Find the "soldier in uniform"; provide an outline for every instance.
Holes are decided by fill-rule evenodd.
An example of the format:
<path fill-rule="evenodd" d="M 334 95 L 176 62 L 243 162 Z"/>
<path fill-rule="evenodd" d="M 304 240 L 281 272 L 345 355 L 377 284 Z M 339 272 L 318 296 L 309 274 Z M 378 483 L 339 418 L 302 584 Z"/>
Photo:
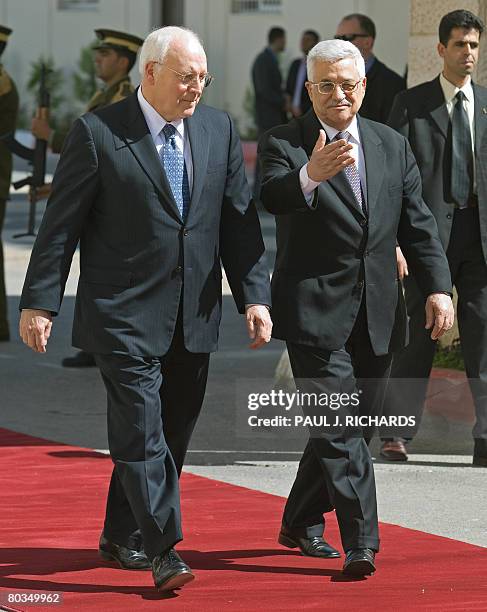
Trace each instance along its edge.
<path fill-rule="evenodd" d="M 10 337 L 7 315 L 7 305 L 4 274 L 3 247 L 1 237 L 7 201 L 9 194 L 12 166 L 12 156 L 6 145 L 0 141 L 0 341 L 8 341 Z M 16 86 L 0 62 L 0 135 L 13 131 L 16 124 L 19 102 Z M 0 58 L 4 50 L 12 30 L 0 24 Z"/>
<path fill-rule="evenodd" d="M 93 95 L 86 108 L 86 113 L 122 100 L 134 91 L 129 74 L 135 62 L 138 50 L 144 41 L 133 35 L 113 30 L 97 29 L 95 33 L 98 39 L 94 46 L 94 62 L 96 75 L 105 85 Z M 32 121 L 32 132 L 36 138 L 47 140 L 53 153 L 60 153 L 67 133 L 65 130 L 52 130 L 45 119 L 35 117 Z M 43 197 L 50 194 L 46 188 L 43 192 Z"/>
<path fill-rule="evenodd" d="M 96 92 L 88 103 L 86 110 L 88 112 L 106 106 L 124 99 L 134 91 L 129 74 L 135 62 L 138 50 L 144 41 L 138 37 L 119 31 L 104 29 L 96 29 L 95 33 L 98 39 L 97 43 L 93 46 L 95 52 L 94 59 L 96 76 L 104 83 L 104 87 Z M 53 152 L 58 154 L 61 150 L 68 132 L 62 130 L 52 130 L 46 119 L 34 118 L 32 122 L 32 132 L 36 138 L 47 140 Z M 61 364 L 65 367 L 91 367 L 96 365 L 93 356 L 83 351 L 78 351 L 75 356 L 64 358 Z M 51 188 L 50 183 L 37 190 L 38 197 L 44 198 L 49 196 Z"/>

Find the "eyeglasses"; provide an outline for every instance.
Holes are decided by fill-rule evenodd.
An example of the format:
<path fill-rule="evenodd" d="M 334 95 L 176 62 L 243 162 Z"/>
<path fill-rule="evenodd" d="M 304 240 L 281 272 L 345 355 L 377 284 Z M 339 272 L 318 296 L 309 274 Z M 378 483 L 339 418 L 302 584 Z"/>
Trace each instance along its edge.
<path fill-rule="evenodd" d="M 310 84 L 317 87 L 319 93 L 324 95 L 333 93 L 336 87 L 339 87 L 343 93 L 348 94 L 352 93 L 357 89 L 358 84 L 362 82 L 362 78 L 356 82 L 347 81 L 340 83 L 336 83 L 332 81 L 327 81 L 313 82 L 309 81 Z"/>
<path fill-rule="evenodd" d="M 352 42 L 357 38 L 362 38 L 371 36 L 368 34 L 357 33 L 356 34 L 342 35 L 335 35 L 334 38 L 338 40 L 349 41 L 347 42 Z"/>
<path fill-rule="evenodd" d="M 204 87 L 208 87 L 215 77 L 208 73 L 200 75 L 193 73 L 181 73 L 158 61 L 153 62 L 162 65 L 169 70 L 179 76 L 181 81 L 184 86 L 188 87 L 197 83 Z"/>

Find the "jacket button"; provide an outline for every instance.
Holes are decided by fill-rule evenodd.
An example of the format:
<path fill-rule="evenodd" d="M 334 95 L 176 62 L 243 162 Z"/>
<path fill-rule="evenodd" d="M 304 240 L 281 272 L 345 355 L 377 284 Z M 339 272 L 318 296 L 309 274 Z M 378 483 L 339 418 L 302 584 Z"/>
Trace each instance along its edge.
<path fill-rule="evenodd" d="M 188 236 L 189 232 L 188 230 L 184 230 L 183 232 L 183 236 Z"/>
<path fill-rule="evenodd" d="M 452 218 L 452 214 L 450 213 L 449 212 L 446 216 L 447 219 L 451 219 Z"/>
<path fill-rule="evenodd" d="M 181 266 L 177 266 L 174 271 L 177 274 L 181 274 L 183 271 L 183 267 Z"/>
<path fill-rule="evenodd" d="M 364 253 L 364 257 L 366 257 L 370 255 L 370 251 L 369 250 L 365 250 Z"/>
<path fill-rule="evenodd" d="M 364 285 L 364 281 L 359 281 L 357 284 L 357 288 L 361 289 L 361 287 L 362 289 Z"/>
<path fill-rule="evenodd" d="M 367 219 L 362 219 L 360 220 L 360 224 L 363 228 L 364 227 L 367 225 Z"/>

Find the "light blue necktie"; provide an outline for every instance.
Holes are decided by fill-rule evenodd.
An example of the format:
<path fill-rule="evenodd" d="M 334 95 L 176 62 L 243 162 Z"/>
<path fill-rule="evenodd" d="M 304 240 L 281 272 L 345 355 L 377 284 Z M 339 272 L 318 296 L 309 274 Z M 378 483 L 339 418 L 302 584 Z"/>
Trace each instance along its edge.
<path fill-rule="evenodd" d="M 188 212 L 190 200 L 189 181 L 183 154 L 177 146 L 175 135 L 176 129 L 172 124 L 167 123 L 162 130 L 165 140 L 161 153 L 162 163 L 175 200 L 182 219 L 185 220 Z"/>

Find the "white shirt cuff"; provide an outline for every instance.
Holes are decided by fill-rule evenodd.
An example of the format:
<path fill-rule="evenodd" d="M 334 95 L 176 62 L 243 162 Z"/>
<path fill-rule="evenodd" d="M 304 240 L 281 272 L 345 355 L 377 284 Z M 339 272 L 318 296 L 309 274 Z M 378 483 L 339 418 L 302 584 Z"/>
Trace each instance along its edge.
<path fill-rule="evenodd" d="M 313 180 L 309 177 L 307 170 L 307 164 L 302 166 L 299 174 L 300 184 L 303 194 L 308 204 L 310 203 L 313 197 L 313 193 L 320 183 Z"/>

